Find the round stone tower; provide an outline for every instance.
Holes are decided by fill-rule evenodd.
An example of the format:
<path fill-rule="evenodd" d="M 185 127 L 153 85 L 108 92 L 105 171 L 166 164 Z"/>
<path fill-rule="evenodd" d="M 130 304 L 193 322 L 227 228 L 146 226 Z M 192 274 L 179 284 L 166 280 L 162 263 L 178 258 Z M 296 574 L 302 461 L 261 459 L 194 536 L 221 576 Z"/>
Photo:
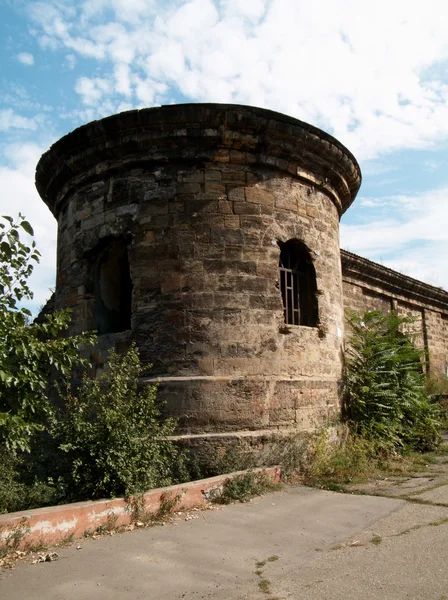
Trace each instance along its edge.
<path fill-rule="evenodd" d="M 70 307 L 73 312 L 72 333 L 95 328 L 99 334 L 98 351 L 93 358 L 98 368 L 104 362 L 107 348 L 125 349 L 134 339 L 145 365 L 152 365 L 147 379 L 157 379 L 168 412 L 178 417 L 182 433 L 201 433 L 290 428 L 309 430 L 323 423 L 339 405 L 338 390 L 342 366 L 343 308 L 338 219 L 355 198 L 361 179 L 359 167 L 351 153 L 335 139 L 320 130 L 283 114 L 246 106 L 211 104 L 184 104 L 126 112 L 84 125 L 61 139 L 41 158 L 37 168 L 36 187 L 58 221 L 58 251 L 55 308 Z"/>

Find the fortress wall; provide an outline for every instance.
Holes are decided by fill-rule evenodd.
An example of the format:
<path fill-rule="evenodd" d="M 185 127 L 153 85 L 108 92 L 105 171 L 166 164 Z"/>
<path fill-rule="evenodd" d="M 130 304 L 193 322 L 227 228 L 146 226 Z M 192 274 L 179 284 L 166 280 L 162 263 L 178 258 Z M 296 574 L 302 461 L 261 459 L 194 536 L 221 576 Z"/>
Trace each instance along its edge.
<path fill-rule="evenodd" d="M 380 310 L 384 312 L 394 309 L 398 314 L 415 318 L 415 323 L 410 326 L 417 345 L 426 350 L 430 372 L 437 376 L 448 374 L 448 293 L 441 289 L 421 282 L 351 253 L 341 250 L 344 304 L 345 309 L 360 311 Z"/>
<path fill-rule="evenodd" d="M 58 253 L 55 307 L 70 307 L 73 312 L 72 332 L 97 328 L 100 342 L 93 359 L 100 370 L 109 347 L 124 348 L 132 341 L 136 341 L 149 378 L 160 380 L 160 398 L 166 402 L 167 413 L 178 416 L 182 432 L 193 433 L 286 428 L 313 430 L 338 409 L 343 337 L 343 308 L 338 218 L 353 199 L 361 181 L 355 159 L 334 139 L 309 125 L 271 111 L 231 105 L 179 105 L 124 113 L 86 125 L 58 141 L 40 161 L 37 172 L 37 187 L 58 220 Z M 299 242 L 305 250 L 308 273 L 316 279 L 309 294 L 319 313 L 314 323 L 286 323 L 279 272 L 281 246 L 292 239 Z"/>

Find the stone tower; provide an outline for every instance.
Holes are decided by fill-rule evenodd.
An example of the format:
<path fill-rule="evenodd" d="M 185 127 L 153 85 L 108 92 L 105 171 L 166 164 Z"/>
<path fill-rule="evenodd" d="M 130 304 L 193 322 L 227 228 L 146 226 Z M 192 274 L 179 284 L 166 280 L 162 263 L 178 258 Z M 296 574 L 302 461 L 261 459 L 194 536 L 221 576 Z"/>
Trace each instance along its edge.
<path fill-rule="evenodd" d="M 95 361 L 100 368 L 107 348 L 125 349 L 135 339 L 145 364 L 153 364 L 148 378 L 158 379 L 168 413 L 178 416 L 182 433 L 214 433 L 244 430 L 313 429 L 338 408 L 338 387 L 342 368 L 343 306 L 338 220 L 354 199 L 361 181 L 359 166 L 350 152 L 335 139 L 316 128 L 282 114 L 248 106 L 209 104 L 184 104 L 126 112 L 84 125 L 61 139 L 41 158 L 37 168 L 36 187 L 58 221 L 56 308 L 69 307 L 73 310 L 72 333 L 95 328 L 99 333 L 99 346 Z"/>

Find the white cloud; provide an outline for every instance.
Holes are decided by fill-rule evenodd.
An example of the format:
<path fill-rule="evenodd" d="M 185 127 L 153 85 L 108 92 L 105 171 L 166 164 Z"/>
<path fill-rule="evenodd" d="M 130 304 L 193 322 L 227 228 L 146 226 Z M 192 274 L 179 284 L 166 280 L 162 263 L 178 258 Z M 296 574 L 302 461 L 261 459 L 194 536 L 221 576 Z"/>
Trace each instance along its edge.
<path fill-rule="evenodd" d="M 87 105 L 98 105 L 106 94 L 111 91 L 111 84 L 106 78 L 96 78 L 80 77 L 76 83 L 75 89 L 78 94 L 80 94 L 83 103 Z"/>
<path fill-rule="evenodd" d="M 120 94 L 129 97 L 132 95 L 130 77 L 130 71 L 128 65 L 123 63 L 118 63 L 120 64 L 116 64 L 114 71 L 115 81 L 115 91 Z"/>
<path fill-rule="evenodd" d="M 134 79 L 135 87 L 135 91 L 137 99 L 141 107 L 152 106 L 159 103 L 157 97 L 162 98 L 163 94 L 165 94 L 167 90 L 166 84 L 161 83 L 148 79 L 139 79 L 138 77 Z"/>
<path fill-rule="evenodd" d="M 448 136 L 448 15 L 445 0 L 404 0 L 364 2 L 357 0 L 315 0 L 311 3 L 304 0 L 82 0 L 75 3 L 64 0 L 43 0 L 29 4 L 34 23 L 33 33 L 46 52 L 60 53 L 62 63 L 75 71 L 74 89 L 80 99 L 79 108 L 65 108 L 62 117 L 84 122 L 132 107 L 170 103 L 181 95 L 185 100 L 247 103 L 281 111 L 324 128 L 342 140 L 360 161 L 380 157 L 367 165 L 372 176 L 398 170 L 384 155 L 400 149 L 428 149 L 444 142 Z M 447 187 L 424 194 L 383 198 L 364 198 L 359 202 L 377 217 L 365 225 L 342 225 L 342 246 L 432 283 L 447 286 L 448 235 L 443 230 L 448 218 Z M 41 220 L 42 205 L 32 185 L 36 160 L 32 147 L 27 143 L 21 151 L 14 149 L 16 164 L 0 167 L 0 190 L 21 199 L 20 210 L 36 223 L 55 231 L 51 215 Z M 41 121 L 18 115 L 25 105 L 9 102 L 10 108 L 0 110 L 0 131 L 24 129 L 36 131 Z M 433 159 L 426 161 L 426 169 L 443 171 L 443 164 Z M 48 245 L 49 259 L 53 260 L 54 234 L 40 243 Z M 376 185 L 387 185 L 384 176 Z"/>
<path fill-rule="evenodd" d="M 243 3 L 239 0 L 223 0 L 221 3 L 226 15 L 234 15 L 243 16 L 251 21 L 256 22 L 263 16 L 266 10 L 268 2 L 265 0 L 245 0 Z"/>
<path fill-rule="evenodd" d="M 0 112 L 0 131 L 7 131 L 11 129 L 21 129 L 36 130 L 37 128 L 36 120 L 26 117 L 22 116 L 18 114 L 12 109 L 2 109 Z"/>
<path fill-rule="evenodd" d="M 17 60 L 21 63 L 25 65 L 30 66 L 34 64 L 34 56 L 30 53 L 24 52 L 17 54 Z"/>
<path fill-rule="evenodd" d="M 448 289 L 448 272 L 446 268 L 448 261 L 448 230 L 446 226 L 448 219 L 448 186 L 414 195 L 407 195 L 376 199 L 363 199 L 363 204 L 372 207 L 379 207 L 384 215 L 384 206 L 387 205 L 390 217 L 378 219 L 374 217 L 367 224 L 341 224 L 341 246 L 351 251 L 378 261 L 418 279 Z"/>
<path fill-rule="evenodd" d="M 180 0 L 168 2 L 145 0 L 80 1 L 78 10 L 58 0 L 40 2 L 33 12 L 41 42 L 67 48 L 72 54 L 97 60 L 101 65 L 101 85 L 92 77 L 82 77 L 75 87 L 85 104 L 103 108 L 103 99 L 119 94 L 137 105 L 145 98 L 154 99 L 164 85 L 162 102 L 170 103 L 173 95 L 179 92 L 191 100 L 251 103 L 282 111 L 330 130 L 362 160 L 402 148 L 427 148 L 448 135 L 448 87 L 445 73 L 448 57 L 448 15 L 444 0 L 428 0 L 423 5 L 415 0 L 381 0 L 363 4 L 356 0 L 317 0 L 311 3 L 300 0 L 215 0 Z"/>

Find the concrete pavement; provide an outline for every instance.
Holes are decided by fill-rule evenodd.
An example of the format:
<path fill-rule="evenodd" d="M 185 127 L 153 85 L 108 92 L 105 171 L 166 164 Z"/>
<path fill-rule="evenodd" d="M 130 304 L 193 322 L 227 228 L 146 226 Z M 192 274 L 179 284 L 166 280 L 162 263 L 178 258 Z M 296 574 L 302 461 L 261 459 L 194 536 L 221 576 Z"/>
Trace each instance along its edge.
<path fill-rule="evenodd" d="M 383 483 L 380 492 L 386 490 L 390 497 L 343 494 L 297 486 L 256 499 L 247 504 L 237 504 L 218 510 L 195 512 L 197 518 L 186 521 L 182 516 L 176 523 L 88 541 L 58 550 L 60 557 L 54 562 L 37 564 L 21 563 L 12 571 L 2 571 L 0 582 L 0 598 L 10 600 L 140 600 L 195 600 L 212 598 L 216 600 L 348 600 L 355 599 L 410 600 L 448 600 L 448 483 L 443 472 Z"/>

